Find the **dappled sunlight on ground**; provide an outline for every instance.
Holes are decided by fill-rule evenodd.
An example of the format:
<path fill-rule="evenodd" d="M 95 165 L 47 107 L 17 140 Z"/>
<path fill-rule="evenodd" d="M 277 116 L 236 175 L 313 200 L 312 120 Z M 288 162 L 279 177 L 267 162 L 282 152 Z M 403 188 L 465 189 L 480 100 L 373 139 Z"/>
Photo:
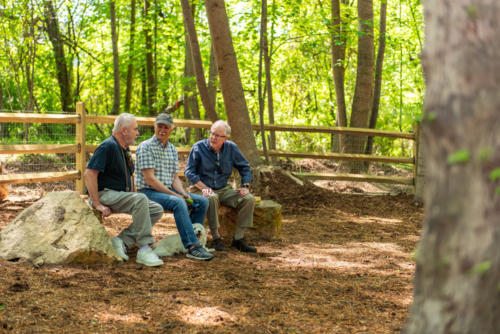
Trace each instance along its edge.
<path fill-rule="evenodd" d="M 124 309 L 119 309 L 115 307 L 111 307 L 111 311 L 102 311 L 98 314 L 94 314 L 94 318 L 101 322 L 111 322 L 116 321 L 125 322 L 138 323 L 147 321 L 142 315 L 132 313 L 120 314 Z"/>
<path fill-rule="evenodd" d="M 279 265 L 287 268 L 294 266 L 308 268 L 326 268 L 343 271 L 355 271 L 370 272 L 375 271 L 380 275 L 380 269 L 383 269 L 384 275 L 391 274 L 387 267 L 387 258 L 398 259 L 393 263 L 398 267 L 393 270 L 412 270 L 414 266 L 409 259 L 409 255 L 403 252 L 398 245 L 391 243 L 386 243 L 368 242 L 364 243 L 356 242 L 352 242 L 341 246 L 330 244 L 323 244 L 307 243 L 295 244 L 285 249 L 279 249 L 267 246 L 261 247 L 260 252 L 265 254 L 269 254 L 269 258 L 273 261 L 268 265 L 272 266 Z"/>
<path fill-rule="evenodd" d="M 183 305 L 174 313 L 183 321 L 187 323 L 196 325 L 215 326 L 220 326 L 224 324 L 229 321 L 234 321 L 235 317 L 230 314 L 215 307 L 199 307 Z"/>
<path fill-rule="evenodd" d="M 369 196 L 341 194 L 311 187 L 294 189 L 277 179 L 274 192 L 284 209 L 281 236 L 278 240 L 248 240 L 258 248 L 258 254 L 241 253 L 232 248 L 226 252 L 215 252 L 215 258 L 208 262 L 192 260 L 181 254 L 163 259 L 165 264 L 154 269 L 135 263 L 136 249 L 129 250 L 130 260 L 116 265 L 63 265 L 35 267 L 26 261 L 12 262 L 0 260 L 0 327 L 16 333 L 34 332 L 47 333 L 227 333 L 395 333 L 400 331 L 406 319 L 413 296 L 412 279 L 415 267 L 412 257 L 421 232 L 422 210 L 414 205 L 409 196 Z M 0 229 L 6 226 L 21 210 L 34 202 L 39 194 L 27 200 L 23 200 L 22 192 L 13 191 L 13 201 L 0 202 Z M 131 223 L 130 215 L 113 214 L 102 223 L 111 237 L 116 235 Z M 172 214 L 165 214 L 152 230 L 156 240 L 177 232 Z M 223 241 L 229 246 L 230 237 Z"/>

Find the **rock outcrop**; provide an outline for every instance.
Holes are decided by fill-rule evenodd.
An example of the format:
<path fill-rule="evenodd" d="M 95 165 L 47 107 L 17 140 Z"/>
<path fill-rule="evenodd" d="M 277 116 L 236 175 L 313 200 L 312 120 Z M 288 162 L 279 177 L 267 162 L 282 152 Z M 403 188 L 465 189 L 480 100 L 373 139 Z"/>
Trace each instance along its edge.
<path fill-rule="evenodd" d="M 23 211 L 7 226 L 0 231 L 0 256 L 7 260 L 27 259 L 36 265 L 51 264 L 84 263 L 85 264 L 121 262 L 120 258 L 112 247 L 109 236 L 94 212 L 76 192 L 69 191 L 50 193 Z"/>

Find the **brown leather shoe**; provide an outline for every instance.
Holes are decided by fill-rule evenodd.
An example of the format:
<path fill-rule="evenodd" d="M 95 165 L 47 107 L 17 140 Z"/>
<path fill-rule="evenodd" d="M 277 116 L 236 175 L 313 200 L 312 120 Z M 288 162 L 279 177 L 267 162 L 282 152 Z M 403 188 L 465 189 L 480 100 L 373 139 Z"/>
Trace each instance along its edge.
<path fill-rule="evenodd" d="M 221 238 L 215 238 L 217 239 L 213 239 L 210 247 L 216 250 L 217 251 L 228 251 L 228 250 L 223 243 Z"/>
<path fill-rule="evenodd" d="M 242 252 L 252 253 L 256 253 L 257 251 L 255 247 L 247 244 L 244 239 L 245 238 L 237 240 L 233 239 L 231 246 L 231 247 L 235 247 L 237 249 Z"/>

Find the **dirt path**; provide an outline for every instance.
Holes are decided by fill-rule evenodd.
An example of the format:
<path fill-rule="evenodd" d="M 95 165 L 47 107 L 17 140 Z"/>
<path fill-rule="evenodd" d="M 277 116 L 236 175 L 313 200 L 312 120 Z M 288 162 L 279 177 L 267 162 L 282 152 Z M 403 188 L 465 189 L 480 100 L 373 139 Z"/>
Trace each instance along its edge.
<path fill-rule="evenodd" d="M 255 255 L 242 254 L 234 250 L 216 253 L 216 258 L 209 262 L 199 262 L 180 256 L 165 259 L 166 264 L 158 268 L 147 268 L 136 264 L 134 255 L 126 264 L 99 267 L 63 266 L 45 266 L 34 269 L 29 263 L 0 261 L 0 332 L 75 333 L 83 332 L 103 333 L 397 333 L 404 324 L 412 299 L 413 252 L 421 229 L 422 209 L 414 205 L 410 196 L 344 194 L 311 188 L 314 196 L 306 190 L 289 194 L 284 188 L 278 193 L 284 208 L 281 240 L 273 242 L 256 241 L 259 253 Z M 34 201 L 14 194 L 0 204 L 0 229 L 6 226 L 20 211 Z M 126 215 L 115 215 L 106 220 L 105 227 L 113 236 L 130 222 Z M 166 215 L 154 228 L 155 237 L 159 238 L 176 231 L 172 216 Z"/>

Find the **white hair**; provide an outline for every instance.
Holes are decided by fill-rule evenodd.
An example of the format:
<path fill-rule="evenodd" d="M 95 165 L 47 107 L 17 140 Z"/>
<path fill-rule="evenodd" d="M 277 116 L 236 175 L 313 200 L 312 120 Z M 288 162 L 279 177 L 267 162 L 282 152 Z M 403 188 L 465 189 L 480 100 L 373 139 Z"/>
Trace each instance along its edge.
<path fill-rule="evenodd" d="M 135 116 L 129 113 L 122 113 L 116 118 L 112 132 L 113 134 L 119 132 L 121 128 L 125 127 L 130 126 L 135 119 Z"/>
<path fill-rule="evenodd" d="M 230 136 L 231 132 L 231 128 L 229 125 L 229 124 L 222 120 L 217 120 L 217 121 L 213 123 L 211 127 L 211 131 L 216 128 L 219 127 L 224 126 L 226 136 Z"/>

